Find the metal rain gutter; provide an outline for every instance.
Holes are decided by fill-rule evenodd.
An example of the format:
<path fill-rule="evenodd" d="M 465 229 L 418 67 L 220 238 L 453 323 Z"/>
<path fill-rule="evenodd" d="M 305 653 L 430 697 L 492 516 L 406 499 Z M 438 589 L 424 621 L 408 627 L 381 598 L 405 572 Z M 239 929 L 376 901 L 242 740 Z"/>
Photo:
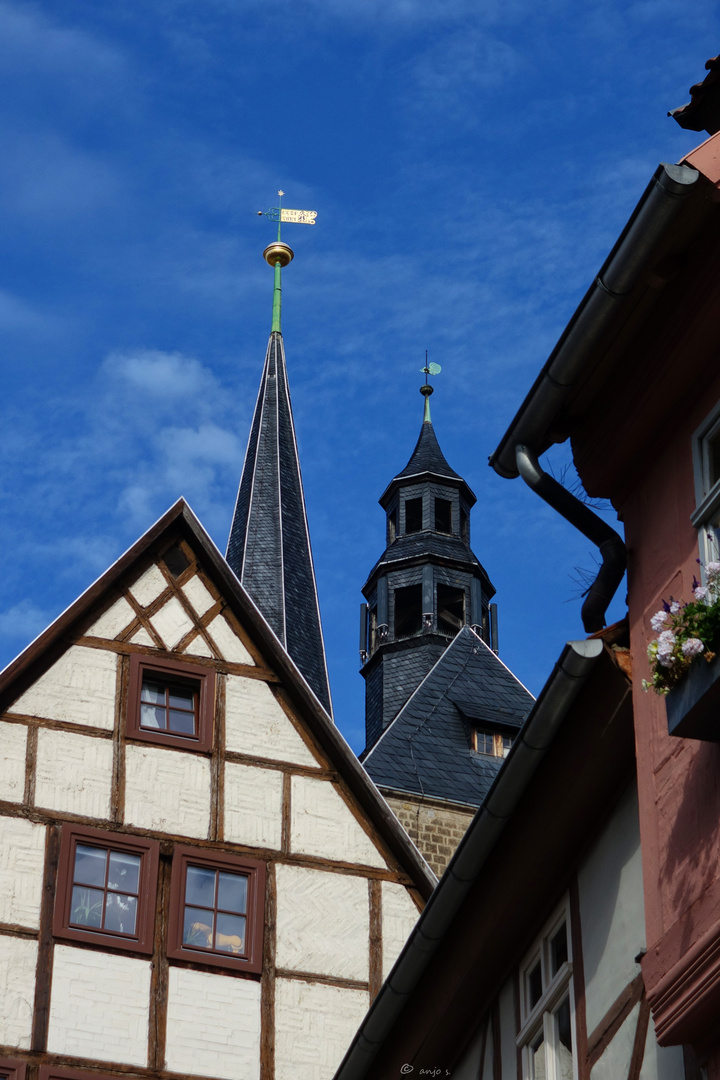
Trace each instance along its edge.
<path fill-rule="evenodd" d="M 364 1080 L 370 1075 L 375 1058 L 392 1032 L 395 1023 L 421 979 L 467 896 L 479 878 L 503 831 L 560 728 L 568 712 L 603 651 L 603 642 L 598 638 L 567 643 L 551 675 L 478 812 L 463 838 L 444 875 L 420 916 L 399 957 L 371 1007 L 333 1080 Z"/>
<path fill-rule="evenodd" d="M 534 453 L 527 446 L 518 446 L 515 451 L 519 474 L 532 490 L 599 548 L 602 564 L 588 591 L 581 613 L 584 629 L 590 634 L 601 630 L 605 624 L 605 613 L 624 575 L 627 563 L 625 543 L 616 531 L 557 481 L 542 470 Z"/>
<path fill-rule="evenodd" d="M 684 165 L 660 164 L 618 241 L 579 306 L 496 450 L 490 458 L 490 464 L 501 477 L 514 478 L 519 475 L 514 450 L 519 445 L 529 446 L 537 453 L 543 452 L 548 435 L 567 397 L 583 373 L 597 340 L 616 316 L 620 306 L 649 268 L 659 240 L 673 222 L 701 174 L 696 170 Z"/>

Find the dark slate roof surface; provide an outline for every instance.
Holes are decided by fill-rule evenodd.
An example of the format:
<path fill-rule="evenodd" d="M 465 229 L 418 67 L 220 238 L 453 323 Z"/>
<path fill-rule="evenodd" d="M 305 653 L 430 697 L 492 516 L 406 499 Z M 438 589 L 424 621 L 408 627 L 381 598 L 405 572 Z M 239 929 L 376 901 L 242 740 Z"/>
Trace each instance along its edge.
<path fill-rule="evenodd" d="M 503 663 L 470 628 L 464 626 L 365 759 L 363 764 L 376 785 L 479 807 L 504 759 L 478 753 L 470 748 L 471 720 L 480 720 L 487 725 L 498 724 L 498 730 L 520 729 L 535 700 Z"/>
<path fill-rule="evenodd" d="M 227 561 L 326 709 L 331 712 L 329 685 L 298 453 L 288 385 L 283 340 L 280 332 L 272 332 L 270 337 L 227 549 Z"/>
<path fill-rule="evenodd" d="M 448 464 L 440 448 L 431 421 L 423 421 L 418 441 L 407 465 L 394 479 L 398 479 L 428 472 L 457 479 L 462 479 Z"/>

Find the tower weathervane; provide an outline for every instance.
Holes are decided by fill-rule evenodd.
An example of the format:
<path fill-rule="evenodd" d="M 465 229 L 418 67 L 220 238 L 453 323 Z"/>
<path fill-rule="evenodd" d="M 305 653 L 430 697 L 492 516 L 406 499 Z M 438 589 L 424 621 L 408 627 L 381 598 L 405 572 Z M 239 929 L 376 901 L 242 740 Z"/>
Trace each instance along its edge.
<path fill-rule="evenodd" d="M 441 365 L 433 362 L 428 363 L 428 354 L 426 349 L 425 365 L 420 371 L 425 374 L 425 383 L 421 386 L 420 391 L 425 400 L 423 422 L 431 423 L 430 406 L 429 399 L 433 392 L 433 388 L 429 383 L 429 375 L 438 375 L 441 371 Z"/>
<path fill-rule="evenodd" d="M 263 257 L 274 269 L 273 315 L 271 332 L 281 332 L 281 269 L 289 264 L 294 257 L 294 252 L 289 246 L 281 241 L 281 222 L 287 222 L 314 225 L 317 215 L 316 211 L 282 209 L 282 198 L 286 193 L 278 189 L 279 205 L 266 211 L 257 211 L 258 216 L 265 216 L 278 223 L 277 240 L 266 247 L 263 253 Z"/>

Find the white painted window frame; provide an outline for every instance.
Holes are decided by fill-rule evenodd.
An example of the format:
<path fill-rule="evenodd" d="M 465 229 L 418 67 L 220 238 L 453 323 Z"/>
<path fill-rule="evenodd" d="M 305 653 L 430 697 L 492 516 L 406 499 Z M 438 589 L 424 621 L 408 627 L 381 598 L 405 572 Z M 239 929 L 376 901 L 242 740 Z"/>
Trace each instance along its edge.
<path fill-rule="evenodd" d="M 523 1080 L 530 1080 L 535 1076 L 532 1052 L 532 1046 L 541 1032 L 546 1048 L 547 1080 L 562 1080 L 556 1068 L 554 1015 L 564 998 L 568 997 L 570 1017 L 573 1074 L 575 1078 L 579 1077 L 572 956 L 572 930 L 569 897 L 565 897 L 563 901 L 546 924 L 521 965 L 519 981 L 520 995 L 520 1030 L 516 1038 L 516 1044 L 521 1052 Z M 568 958 L 554 976 L 550 977 L 550 943 L 564 921 L 566 927 Z M 530 1010 L 528 999 L 528 977 L 539 958 L 541 962 L 543 989 L 541 997 Z"/>
<path fill-rule="evenodd" d="M 691 516 L 691 522 L 698 531 L 699 551 L 704 581 L 704 567 L 708 562 L 720 559 L 720 478 L 712 485 L 710 479 L 709 445 L 714 436 L 720 436 L 720 402 L 692 435 L 692 448 L 696 507 Z"/>

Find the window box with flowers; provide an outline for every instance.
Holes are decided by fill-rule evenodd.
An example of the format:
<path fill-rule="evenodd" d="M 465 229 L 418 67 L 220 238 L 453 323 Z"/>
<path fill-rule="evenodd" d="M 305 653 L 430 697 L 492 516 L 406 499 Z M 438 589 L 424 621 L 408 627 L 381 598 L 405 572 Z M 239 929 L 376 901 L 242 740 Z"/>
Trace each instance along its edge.
<path fill-rule="evenodd" d="M 648 651 L 651 667 L 651 679 L 643 681 L 644 690 L 652 689 L 666 697 L 669 735 L 720 742 L 720 647 L 720 562 L 712 561 L 706 565 L 706 585 L 693 581 L 694 599 L 686 604 L 671 598 L 651 619 L 651 627 L 658 636 L 649 644 Z"/>

